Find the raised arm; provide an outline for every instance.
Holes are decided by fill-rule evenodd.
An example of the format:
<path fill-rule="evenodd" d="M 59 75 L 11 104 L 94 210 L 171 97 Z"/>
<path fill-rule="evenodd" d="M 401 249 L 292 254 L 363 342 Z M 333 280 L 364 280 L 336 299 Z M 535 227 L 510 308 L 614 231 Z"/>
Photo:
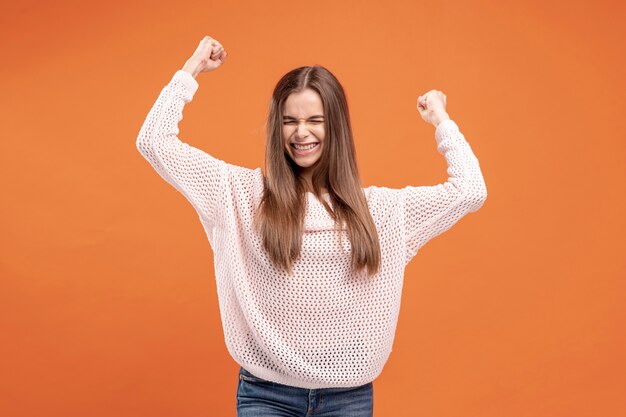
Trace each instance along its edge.
<path fill-rule="evenodd" d="M 215 203 L 226 174 L 226 163 L 213 157 L 205 152 L 181 141 L 178 137 L 179 132 L 178 124 L 182 119 L 183 106 L 191 101 L 199 86 L 195 78 L 199 73 L 212 71 L 223 64 L 226 54 L 221 45 L 209 37 L 205 37 L 200 43 L 196 51 L 183 68 L 175 73 L 168 85 L 164 87 L 141 127 L 136 143 L 137 149 L 159 174 L 164 179 L 173 186 L 187 198 L 201 217 L 212 224 Z"/>
<path fill-rule="evenodd" d="M 439 91 L 431 90 L 428 94 L 419 98 L 418 109 L 423 119 L 436 127 L 435 136 L 437 144 L 437 151 L 445 157 L 448 166 L 447 171 L 449 178 L 445 183 L 432 186 L 408 186 L 400 190 L 400 196 L 405 216 L 406 258 L 407 263 L 412 259 L 420 248 L 431 239 L 449 229 L 465 215 L 481 208 L 487 197 L 487 191 L 478 160 L 455 122 L 451 120 L 445 111 L 446 96 Z"/>

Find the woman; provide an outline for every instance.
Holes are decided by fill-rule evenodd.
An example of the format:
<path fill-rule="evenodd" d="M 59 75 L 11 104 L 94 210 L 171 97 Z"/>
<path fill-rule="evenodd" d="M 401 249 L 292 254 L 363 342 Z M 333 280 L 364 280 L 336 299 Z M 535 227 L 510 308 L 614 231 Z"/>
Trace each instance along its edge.
<path fill-rule="evenodd" d="M 229 353 L 240 366 L 237 405 L 237 416 L 277 415 L 284 416 L 372 416 L 373 404 L 373 381 L 379 375 L 391 351 L 398 315 L 405 267 L 426 242 L 445 231 L 466 214 L 479 209 L 488 195 L 479 165 L 468 143 L 445 111 L 446 96 L 435 89 L 418 98 L 417 108 L 423 120 L 434 125 L 438 152 L 444 155 L 448 164 L 449 181 L 433 186 L 408 186 L 401 189 L 360 185 L 346 99 L 339 81 L 322 66 L 295 68 L 280 79 L 271 98 L 267 127 L 266 172 L 229 164 L 181 141 L 177 136 L 184 105 L 191 101 L 199 85 L 195 78 L 200 74 L 222 67 L 228 54 L 220 43 L 208 35 L 160 94 L 140 130 L 136 146 L 159 174 L 187 198 L 198 214 L 214 252 L 215 272 L 224 335 Z"/>

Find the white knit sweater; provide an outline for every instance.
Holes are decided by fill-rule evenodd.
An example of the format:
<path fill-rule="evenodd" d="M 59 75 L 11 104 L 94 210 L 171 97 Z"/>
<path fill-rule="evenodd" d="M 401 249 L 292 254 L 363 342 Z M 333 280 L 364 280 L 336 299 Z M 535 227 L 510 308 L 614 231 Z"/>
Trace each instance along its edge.
<path fill-rule="evenodd" d="M 436 129 L 437 151 L 447 159 L 448 182 L 432 186 L 409 186 L 399 189 L 371 186 L 363 189 L 379 235 L 382 259 L 380 273 L 368 278 L 365 272 L 355 273 L 350 270 L 350 244 L 345 230 L 333 230 L 333 220 L 313 194 L 309 192 L 301 258 L 295 262 L 293 277 L 275 268 L 263 248 L 260 237 L 252 228 L 253 214 L 262 196 L 263 176 L 261 168 L 250 169 L 226 163 L 182 141 L 177 137 L 183 108 L 192 98 L 200 85 L 188 72 L 179 70 L 161 92 L 140 130 L 136 144 L 139 151 L 162 177 L 187 198 L 198 214 L 213 251 L 219 304 L 226 345 L 230 354 L 237 363 L 258 377 L 283 384 L 306 388 L 349 387 L 371 382 L 379 375 L 391 352 L 398 318 L 405 267 L 423 245 L 448 229 L 466 214 L 480 209 L 488 195 L 477 159 L 453 120 L 442 121 Z M 343 245 L 339 244 L 339 233 L 344 234 Z"/>

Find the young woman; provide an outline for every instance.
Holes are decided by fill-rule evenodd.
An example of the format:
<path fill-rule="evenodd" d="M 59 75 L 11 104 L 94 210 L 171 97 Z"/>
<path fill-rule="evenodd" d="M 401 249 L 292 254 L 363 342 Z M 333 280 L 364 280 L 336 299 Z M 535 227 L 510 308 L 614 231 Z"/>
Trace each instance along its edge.
<path fill-rule="evenodd" d="M 237 416 L 372 416 L 373 404 L 373 381 L 379 375 L 391 352 L 398 316 L 405 267 L 423 245 L 452 226 L 467 213 L 479 210 L 488 195 L 477 159 L 455 123 L 445 111 L 446 95 L 434 89 L 418 98 L 417 109 L 424 120 L 434 125 L 437 150 L 447 159 L 449 180 L 435 186 L 407 186 L 401 189 L 373 186 L 361 188 L 346 98 L 340 82 L 323 66 L 299 67 L 287 73 L 278 81 L 271 98 L 267 128 L 265 171 L 228 164 L 178 139 L 178 127 L 184 105 L 190 102 L 199 85 L 195 78 L 201 73 L 213 71 L 224 64 L 227 54 L 220 43 L 207 35 L 192 56 L 163 89 L 141 128 L 136 144 L 140 152 L 166 181 L 184 195 L 196 210 L 212 247 L 224 336 L 229 353 L 240 366 L 237 400 Z"/>

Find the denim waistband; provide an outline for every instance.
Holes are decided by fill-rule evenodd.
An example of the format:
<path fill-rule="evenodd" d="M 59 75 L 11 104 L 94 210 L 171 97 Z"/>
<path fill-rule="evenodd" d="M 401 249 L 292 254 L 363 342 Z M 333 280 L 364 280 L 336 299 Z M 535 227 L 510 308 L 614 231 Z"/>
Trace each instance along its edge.
<path fill-rule="evenodd" d="M 262 381 L 276 385 L 278 385 L 304 390 L 309 390 L 305 388 L 287 385 L 267 380 L 259 377 L 253 374 L 244 368 L 240 366 L 240 374 L 257 380 Z M 365 388 L 374 384 L 370 382 L 359 386 L 347 387 L 337 387 L 321 388 L 313 389 L 313 391 L 333 391 L 338 392 L 352 390 L 361 388 Z"/>

